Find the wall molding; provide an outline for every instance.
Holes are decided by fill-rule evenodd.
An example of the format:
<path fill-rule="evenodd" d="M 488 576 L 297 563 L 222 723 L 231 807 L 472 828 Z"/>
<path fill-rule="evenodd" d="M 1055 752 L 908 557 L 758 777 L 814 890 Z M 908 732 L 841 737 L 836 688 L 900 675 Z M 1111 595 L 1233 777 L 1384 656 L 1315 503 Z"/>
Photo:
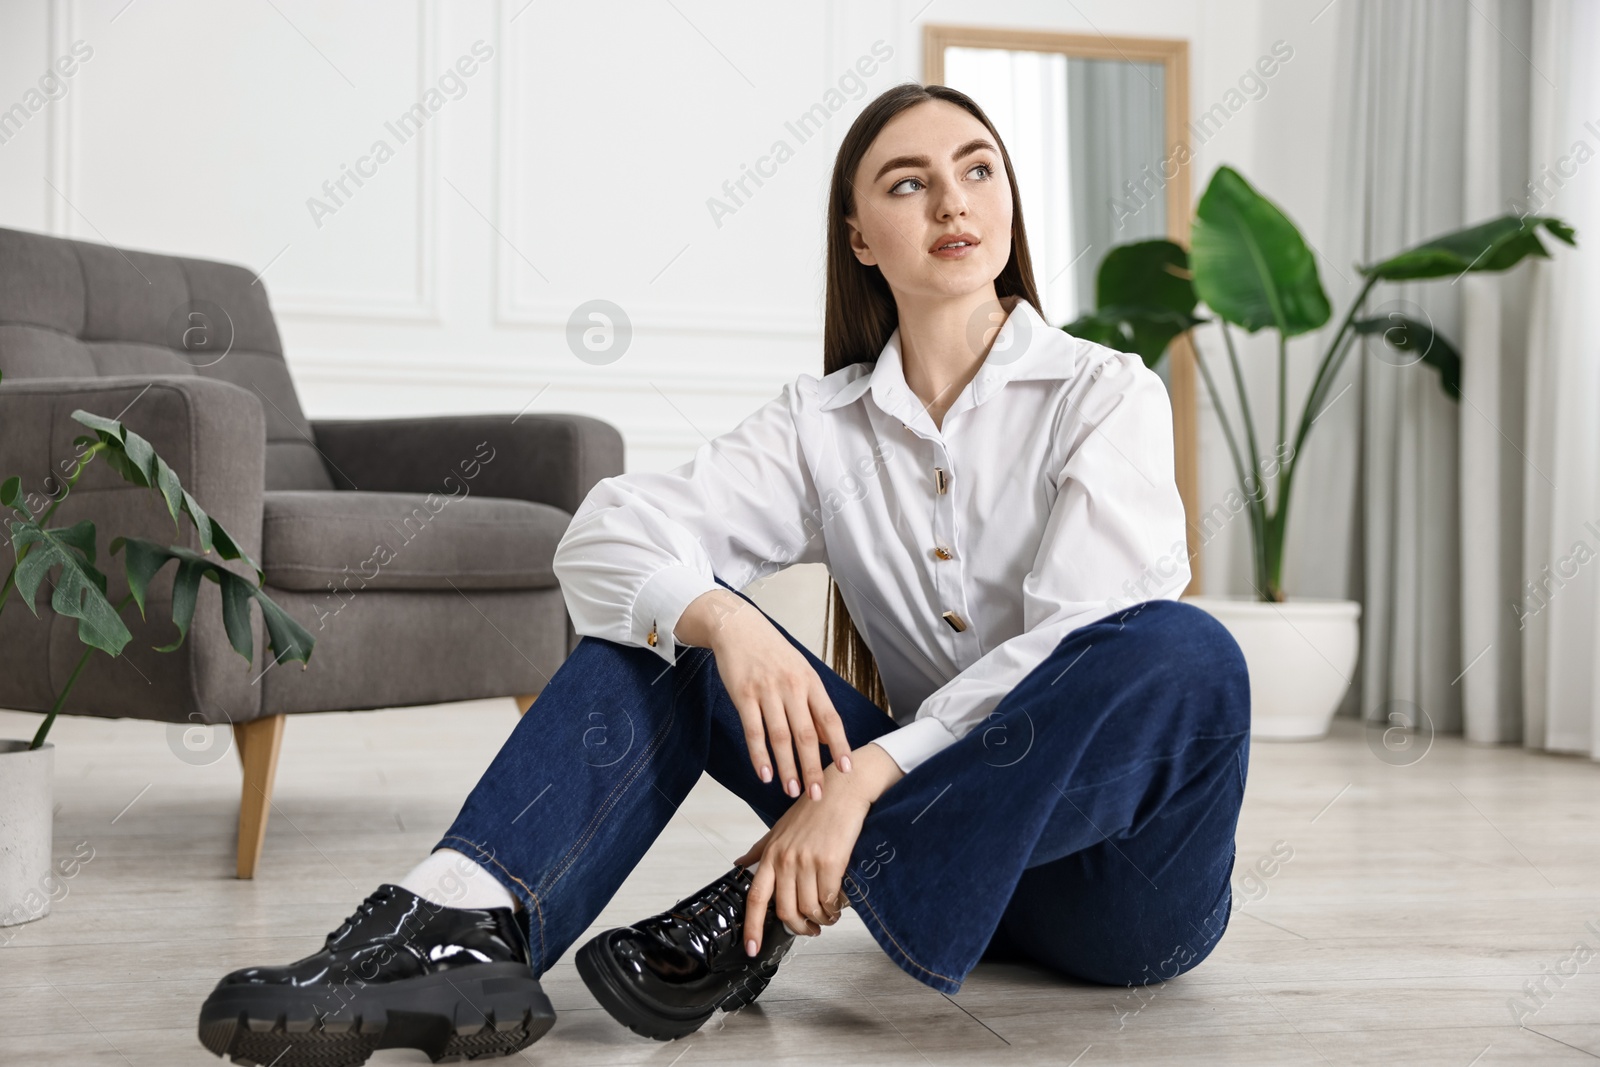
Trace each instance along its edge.
<path fill-rule="evenodd" d="M 777 393 L 784 384 L 795 381 L 801 373 L 822 377 L 819 372 L 768 373 L 707 367 L 688 368 L 674 367 L 655 378 L 648 375 L 578 368 L 566 369 L 558 365 L 515 359 L 497 360 L 477 358 L 454 359 L 448 353 L 424 352 L 388 355 L 381 367 L 365 357 L 319 352 L 309 356 L 287 356 L 291 372 L 296 381 L 338 382 L 373 387 L 391 385 L 448 388 L 457 381 L 469 388 L 536 389 L 548 382 L 551 388 L 617 395 L 657 396 L 650 383 L 654 380 L 668 395 L 681 392 L 732 396 Z"/>
<path fill-rule="evenodd" d="M 737 334 L 763 336 L 821 338 L 821 316 L 802 313 L 791 307 L 750 308 L 745 304 L 735 310 L 723 305 L 687 305 L 672 301 L 647 302 L 630 301 L 627 311 L 635 328 L 702 334 Z M 491 176 L 494 186 L 491 196 L 494 226 L 502 234 L 515 236 L 517 220 L 516 200 L 507 192 L 517 188 L 514 111 L 518 73 L 524 66 L 508 47 L 507 0 L 495 0 L 496 46 L 504 61 L 496 71 L 493 161 Z M 493 242 L 491 273 L 494 302 L 493 319 L 496 326 L 566 328 L 569 316 L 580 300 L 519 300 L 514 292 L 515 262 L 506 237 Z M 827 0 L 830 23 L 837 0 Z M 825 42 L 824 53 L 831 55 L 831 42 Z"/>
<path fill-rule="evenodd" d="M 723 408 L 735 411 L 739 420 L 776 395 L 798 375 L 727 373 L 712 369 L 688 372 L 676 370 L 657 379 L 634 375 L 621 377 L 585 370 L 520 366 L 480 360 L 445 362 L 437 358 L 411 359 L 378 370 L 365 360 L 324 354 L 289 362 L 292 377 L 309 418 L 357 418 L 464 413 L 511 413 L 527 406 L 527 414 L 578 413 L 606 419 L 623 430 L 628 454 L 687 455 L 732 426 L 709 425 L 698 419 L 684 403 L 708 395 L 727 399 Z M 369 401 L 377 391 L 400 395 L 402 404 L 376 412 L 335 403 L 324 412 L 315 401 L 359 394 Z M 510 400 L 490 411 L 472 400 L 489 391 Z M 459 405 L 440 402 L 452 392 L 465 398 Z M 403 400 L 414 393 L 419 402 L 408 412 Z M 652 382 L 674 403 L 665 404 Z"/>
<path fill-rule="evenodd" d="M 71 183 L 73 170 L 72 141 L 76 126 L 74 115 L 78 93 L 69 91 L 47 109 L 46 126 L 47 143 L 45 167 L 49 182 L 71 199 L 76 199 Z M 74 22 L 72 0 L 51 0 L 48 10 L 47 46 L 49 50 L 45 63 L 53 64 L 56 58 L 70 53 Z M 46 225 L 50 234 L 72 238 L 69 232 L 71 208 L 48 184 L 44 189 Z"/>
<path fill-rule="evenodd" d="M 395 320 L 440 323 L 437 188 L 439 137 L 432 121 L 420 128 L 417 158 L 416 246 L 414 254 L 417 284 L 413 293 L 389 296 L 273 289 L 272 304 L 276 316 Z M 78 92 L 68 92 L 47 110 L 46 178 L 69 199 L 76 204 Z M 439 68 L 440 0 L 418 0 L 417 99 L 428 89 L 430 72 Z M 75 0 L 50 0 L 48 11 L 49 62 L 70 51 L 77 17 Z M 47 185 L 45 192 L 47 226 L 53 235 L 80 240 L 103 241 L 99 234 L 85 235 L 72 232 L 73 209 Z"/>
<path fill-rule="evenodd" d="M 416 153 L 418 193 L 415 206 L 416 245 L 413 258 L 418 283 L 413 294 L 387 296 L 275 289 L 273 299 L 274 314 L 303 318 L 373 319 L 440 324 L 439 291 L 439 268 L 438 153 L 441 140 L 437 121 L 429 120 L 415 135 L 421 142 Z M 431 85 L 431 76 L 440 69 L 440 0 L 417 0 L 418 40 L 416 67 L 415 99 L 420 100 Z"/>

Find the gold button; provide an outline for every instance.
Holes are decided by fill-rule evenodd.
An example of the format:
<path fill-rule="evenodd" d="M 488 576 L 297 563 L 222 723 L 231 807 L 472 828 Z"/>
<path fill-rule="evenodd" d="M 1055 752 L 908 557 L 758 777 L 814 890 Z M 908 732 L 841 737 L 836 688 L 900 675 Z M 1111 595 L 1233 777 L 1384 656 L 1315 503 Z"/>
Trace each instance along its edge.
<path fill-rule="evenodd" d="M 650 647 L 656 647 L 658 638 L 656 626 L 653 622 L 652 628 L 647 637 L 647 641 Z"/>
<path fill-rule="evenodd" d="M 952 558 L 952 554 L 942 547 L 936 547 L 935 553 L 938 558 L 942 560 L 948 560 Z"/>
<path fill-rule="evenodd" d="M 933 467 L 933 475 L 937 493 L 942 494 L 947 493 L 948 483 L 948 476 L 942 467 Z"/>
<path fill-rule="evenodd" d="M 967 624 L 953 611 L 944 611 L 941 616 L 955 631 L 960 632 L 965 631 Z"/>

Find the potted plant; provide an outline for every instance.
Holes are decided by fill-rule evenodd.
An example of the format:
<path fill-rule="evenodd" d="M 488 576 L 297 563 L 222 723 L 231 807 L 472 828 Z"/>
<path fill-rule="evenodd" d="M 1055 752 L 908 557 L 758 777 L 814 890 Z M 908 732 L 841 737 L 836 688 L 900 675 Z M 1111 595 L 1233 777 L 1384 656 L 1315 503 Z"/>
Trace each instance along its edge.
<path fill-rule="evenodd" d="M 1097 271 L 1096 309 L 1063 327 L 1066 332 L 1139 355 L 1155 368 L 1176 336 L 1188 334 L 1203 381 L 1213 402 L 1239 485 L 1228 501 L 1200 518 L 1205 525 L 1215 513 L 1247 515 L 1251 537 L 1253 598 L 1190 597 L 1228 626 L 1246 657 L 1251 677 L 1254 736 L 1277 739 L 1322 738 L 1353 674 L 1359 643 L 1358 602 L 1286 598 L 1282 577 L 1294 475 L 1310 430 L 1330 401 L 1329 393 L 1348 352 L 1365 338 L 1380 337 L 1406 362 L 1432 366 L 1447 397 L 1460 398 L 1460 357 L 1452 345 L 1426 322 L 1398 312 L 1363 317 L 1367 297 L 1379 282 L 1416 281 L 1506 270 L 1530 256 L 1549 258 L 1537 230 L 1574 246 L 1574 229 L 1556 217 L 1507 215 L 1430 240 L 1378 262 L 1357 268 L 1364 282 L 1322 354 L 1291 434 L 1289 430 L 1288 340 L 1323 328 L 1331 319 L 1330 303 L 1320 281 L 1313 252 L 1293 222 L 1233 169 L 1223 165 L 1213 176 L 1198 204 L 1188 251 L 1170 240 L 1141 241 L 1110 249 Z M 1275 331 L 1277 343 L 1276 430 L 1266 439 L 1253 414 L 1231 328 Z M 1201 302 L 1217 320 L 1242 423 L 1237 429 L 1222 403 L 1221 390 L 1193 335 Z"/>
<path fill-rule="evenodd" d="M 254 661 L 248 604 L 259 603 L 274 660 L 296 659 L 307 665 L 316 640 L 262 591 L 263 572 L 214 518 L 210 518 L 148 441 L 116 421 L 79 410 L 71 417 L 95 432 L 75 439 L 79 454 L 59 493 L 41 513 L 35 516 L 16 476 L 0 481 L 0 506 L 14 514 L 8 525 L 15 561 L 0 587 L 0 613 L 16 589 L 36 617 L 35 595 L 45 576 L 55 571 L 50 603 L 55 614 L 78 619 L 77 636 L 85 648 L 31 741 L 0 740 L 0 928 L 47 915 L 57 879 L 52 869 L 52 747 L 45 740 L 71 689 L 96 651 L 116 657 L 133 637 L 120 615 L 131 599 L 143 615 L 150 582 L 170 560 L 178 561 L 172 596 L 172 620 L 179 630 L 175 641 L 156 649 L 168 653 L 181 647 L 194 614 L 202 577 L 219 585 L 226 631 L 232 647 L 250 664 Z M 106 576 L 97 566 L 97 530 L 88 518 L 68 527 L 49 527 L 48 522 L 97 455 L 131 484 L 159 491 L 180 533 L 180 514 L 187 514 L 197 533 L 201 551 L 119 535 L 109 543 L 109 554 L 122 553 L 129 592 L 113 605 L 108 598 Z M 216 559 L 242 561 L 254 573 L 254 582 L 219 565 Z"/>

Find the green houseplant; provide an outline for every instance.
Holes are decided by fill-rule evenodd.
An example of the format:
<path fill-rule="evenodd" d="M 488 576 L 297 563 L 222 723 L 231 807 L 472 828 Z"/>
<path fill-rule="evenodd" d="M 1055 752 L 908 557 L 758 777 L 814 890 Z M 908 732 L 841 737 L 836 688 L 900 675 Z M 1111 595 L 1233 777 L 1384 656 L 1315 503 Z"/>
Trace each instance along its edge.
<path fill-rule="evenodd" d="M 34 515 L 18 475 L 0 480 L 0 506 L 5 512 L 14 561 L 0 586 L 0 613 L 16 590 L 37 618 L 36 593 L 46 577 L 55 571 L 49 602 L 55 614 L 78 620 L 76 634 L 84 649 L 30 743 L 0 741 L 0 781 L 5 782 L 0 815 L 0 927 L 47 915 L 51 877 L 51 750 L 45 740 L 68 695 L 96 651 L 117 657 L 133 637 L 120 615 L 131 599 L 143 617 L 150 583 L 169 561 L 178 561 L 170 607 L 177 637 L 156 651 L 171 652 L 182 646 L 194 615 L 203 578 L 219 586 L 226 634 L 247 667 L 254 661 L 249 606 L 253 599 L 262 611 L 270 651 L 275 661 L 298 660 L 307 666 L 316 639 L 263 592 L 263 571 L 218 521 L 207 514 L 148 441 L 119 422 L 78 409 L 71 417 L 94 432 L 74 439 L 78 455 L 50 504 Z M 93 520 L 84 519 L 70 526 L 50 527 L 50 520 L 95 458 L 101 457 L 129 483 L 159 492 L 179 532 L 185 513 L 196 531 L 201 551 L 120 535 L 109 542 L 109 555 L 122 554 L 128 592 L 114 604 L 109 599 Z M 218 560 L 238 560 L 250 569 L 254 580 L 221 566 Z"/>
<path fill-rule="evenodd" d="M 1290 430 L 1291 408 L 1287 389 L 1290 339 L 1316 331 L 1330 322 L 1333 310 L 1321 283 L 1314 253 L 1294 223 L 1235 170 L 1222 165 L 1212 177 L 1197 206 L 1189 250 L 1167 239 L 1136 242 L 1111 248 L 1097 270 L 1096 308 L 1063 327 L 1066 332 L 1138 355 L 1151 367 L 1158 365 L 1174 338 L 1188 334 L 1202 379 L 1216 409 L 1249 523 L 1254 594 L 1275 610 L 1260 616 L 1287 620 L 1283 572 L 1295 472 L 1311 429 L 1330 401 L 1331 388 L 1350 351 L 1366 337 L 1380 338 L 1406 361 L 1432 367 L 1446 396 L 1460 398 L 1460 358 L 1453 345 L 1427 322 L 1400 313 L 1365 315 L 1366 300 L 1378 284 L 1459 277 L 1465 274 L 1503 271 L 1530 257 L 1549 257 L 1538 231 L 1574 246 L 1574 229 L 1556 217 L 1507 215 L 1435 238 L 1357 269 L 1363 283 L 1317 361 L 1311 384 Z M 1251 335 L 1265 329 L 1275 333 L 1277 360 L 1276 421 L 1271 437 L 1254 416 L 1232 330 L 1236 326 Z M 1216 318 L 1238 407 L 1238 425 L 1224 407 L 1222 391 L 1191 331 L 1208 320 L 1196 313 L 1201 304 Z M 1280 655 L 1281 649 L 1261 652 L 1261 675 L 1284 674 L 1286 686 L 1305 685 L 1305 675 Z M 1328 662 L 1348 659 L 1348 667 L 1333 672 L 1347 684 L 1355 659 L 1358 604 L 1348 603 L 1350 638 Z M 1284 736 L 1322 736 L 1326 720 L 1320 727 L 1287 727 Z M 1330 718 L 1344 687 L 1339 686 L 1325 712 Z M 1256 702 L 1270 714 L 1275 701 L 1268 695 Z"/>

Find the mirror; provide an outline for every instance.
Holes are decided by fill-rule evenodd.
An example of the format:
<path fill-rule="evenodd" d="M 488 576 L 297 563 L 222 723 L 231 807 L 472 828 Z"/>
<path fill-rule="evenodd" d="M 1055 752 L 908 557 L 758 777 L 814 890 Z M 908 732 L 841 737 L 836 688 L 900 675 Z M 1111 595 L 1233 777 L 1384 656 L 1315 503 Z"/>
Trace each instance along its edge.
<path fill-rule="evenodd" d="M 931 25 L 925 27 L 925 84 L 946 84 L 976 99 L 998 129 L 1016 170 L 1043 318 L 1058 326 L 1094 307 L 1095 270 L 1108 250 L 1119 244 L 1165 236 L 1187 246 L 1191 206 L 1187 145 L 1187 45 L 1186 41 Z M 1200 579 L 1194 365 L 1190 346 L 1180 337 L 1158 369 L 1172 396 L 1178 485 L 1188 517 L 1192 579 L 1187 591 L 1198 592 Z"/>

